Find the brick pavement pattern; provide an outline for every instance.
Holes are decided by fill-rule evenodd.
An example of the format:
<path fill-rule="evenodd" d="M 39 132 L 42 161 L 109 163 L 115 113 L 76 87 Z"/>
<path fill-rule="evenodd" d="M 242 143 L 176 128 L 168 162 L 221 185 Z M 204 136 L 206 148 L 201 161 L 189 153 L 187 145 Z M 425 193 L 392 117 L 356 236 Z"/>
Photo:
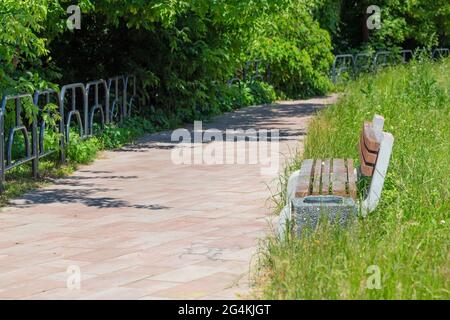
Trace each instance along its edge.
<path fill-rule="evenodd" d="M 5 299 L 227 299 L 244 298 L 250 289 L 249 274 L 259 242 L 270 232 L 270 188 L 276 188 L 277 174 L 261 175 L 261 164 L 176 165 L 171 160 L 171 154 L 175 149 L 189 146 L 170 142 L 171 131 L 145 136 L 134 144 L 115 151 L 104 152 L 94 163 L 82 167 L 69 177 L 56 180 L 53 185 L 30 192 L 0 211 L 0 298 Z M 272 105 L 250 107 L 222 115 L 203 125 L 203 129 L 280 129 L 280 163 L 286 161 L 301 147 L 308 122 L 317 110 L 335 101 L 333 96 L 301 101 L 279 102 Z M 81 270 L 80 288 L 69 289 L 67 284 L 74 284 L 70 270 Z M 248 148 L 252 142 L 241 144 L 231 142 L 239 148 Z M 206 148 L 207 143 L 193 149 Z"/>

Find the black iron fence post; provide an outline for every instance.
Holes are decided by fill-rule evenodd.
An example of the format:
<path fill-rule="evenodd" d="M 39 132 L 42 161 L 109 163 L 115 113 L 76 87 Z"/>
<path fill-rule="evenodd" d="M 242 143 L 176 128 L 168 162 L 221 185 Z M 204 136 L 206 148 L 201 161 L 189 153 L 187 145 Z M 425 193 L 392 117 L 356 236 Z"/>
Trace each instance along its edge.
<path fill-rule="evenodd" d="M 59 127 L 60 141 L 59 145 L 60 149 L 60 160 L 61 164 L 66 162 L 65 151 L 65 121 L 64 116 L 65 118 L 64 109 L 64 91 L 62 89 L 59 95 L 58 101 L 59 107 L 59 112 L 60 116 Z"/>
<path fill-rule="evenodd" d="M 127 116 L 127 94 L 128 80 L 128 76 L 123 76 L 123 81 L 122 79 L 123 87 L 123 109 L 122 114 L 123 112 L 123 118 L 125 119 Z"/>
<path fill-rule="evenodd" d="M 32 164 L 32 173 L 34 178 L 37 178 L 39 175 L 39 154 L 38 147 L 37 126 L 37 111 L 34 111 L 32 115 L 32 153 L 33 157 Z M 36 108 L 37 108 L 37 105 L 33 103 Z"/>

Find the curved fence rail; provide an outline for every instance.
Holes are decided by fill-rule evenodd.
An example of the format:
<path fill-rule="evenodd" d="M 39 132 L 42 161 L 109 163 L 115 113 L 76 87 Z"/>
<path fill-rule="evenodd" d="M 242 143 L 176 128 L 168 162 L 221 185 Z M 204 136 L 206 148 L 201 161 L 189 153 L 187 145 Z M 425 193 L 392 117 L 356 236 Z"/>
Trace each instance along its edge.
<path fill-rule="evenodd" d="M 401 50 L 400 52 L 402 56 L 402 61 L 403 63 L 407 63 L 409 61 L 413 58 L 414 54 L 412 50 Z"/>
<path fill-rule="evenodd" d="M 100 126 L 102 131 L 106 123 L 109 123 L 109 92 L 107 84 L 105 80 L 101 79 L 100 80 L 88 82 L 86 85 L 85 91 L 87 107 L 88 117 L 88 135 L 91 136 L 94 134 L 94 117 L 99 114 L 100 118 Z M 101 94 L 101 90 L 103 90 L 103 94 Z"/>
<path fill-rule="evenodd" d="M 434 50 L 433 50 L 432 54 L 432 58 L 435 59 L 436 59 L 449 56 L 450 52 L 450 50 L 447 48 L 438 48 Z"/>
<path fill-rule="evenodd" d="M 355 58 L 353 55 L 349 54 L 342 54 L 340 55 L 336 55 L 332 67 L 332 80 L 334 83 L 336 82 L 338 77 L 340 77 L 343 73 L 344 72 L 349 71 L 353 72 L 353 71 L 355 67 Z"/>
<path fill-rule="evenodd" d="M 58 153 L 60 162 L 65 162 L 65 150 L 70 141 L 70 133 L 76 128 L 81 139 L 85 139 L 95 134 L 94 127 L 102 130 L 107 123 L 116 122 L 121 123 L 139 107 L 139 98 L 137 94 L 137 86 L 136 75 L 122 75 L 103 80 L 91 81 L 85 84 L 81 83 L 66 84 L 58 91 L 51 89 L 36 91 L 32 94 L 20 94 L 4 95 L 1 100 L 0 119 L 0 191 L 3 191 L 6 172 L 24 164 L 32 163 L 32 177 L 39 177 L 39 159 Z M 52 145 L 46 141 L 46 132 L 52 132 L 57 141 Z M 56 117 L 56 112 L 60 121 L 54 121 L 53 125 L 49 125 L 48 120 Z M 52 103 L 56 106 L 53 115 L 51 109 L 45 108 Z"/>
<path fill-rule="evenodd" d="M 31 125 L 27 126 L 22 120 L 23 109 L 22 108 L 22 104 L 26 102 L 32 103 L 33 99 L 31 94 L 20 94 L 16 95 L 3 97 L 2 101 L 0 119 L 0 129 L 1 133 L 0 146 L 1 150 L 0 154 L 1 168 L 1 181 L 4 181 L 4 172 L 14 168 L 30 161 L 33 161 L 33 176 L 37 175 L 36 167 L 37 151 L 37 131 L 36 116 L 32 114 Z M 14 117 L 12 125 L 8 129 L 8 133 L 5 141 L 5 128 L 4 124 L 5 116 L 9 101 L 12 102 L 12 109 Z M 16 135 L 16 133 L 21 133 L 23 138 L 22 143 L 24 154 L 18 155 L 13 161 L 13 147 Z M 29 131 L 31 128 L 31 143 Z"/>
<path fill-rule="evenodd" d="M 372 58 L 370 54 L 366 53 L 359 53 L 354 56 L 354 70 L 356 73 L 365 72 L 369 72 L 371 68 Z"/>
<path fill-rule="evenodd" d="M 110 103 L 110 112 L 108 116 L 111 122 L 115 122 L 122 123 L 124 118 L 126 114 L 126 86 L 125 88 L 126 82 L 124 76 L 117 76 L 108 79 L 107 84 L 109 94 L 109 98 L 113 100 Z"/>
<path fill-rule="evenodd" d="M 414 54 L 421 54 L 427 51 L 423 49 L 417 49 L 415 53 L 411 50 L 402 50 L 397 53 L 390 51 L 379 51 L 372 54 L 366 52 L 354 54 L 346 54 L 336 55 L 331 70 L 331 81 L 336 84 L 345 73 L 350 78 L 354 78 L 359 74 L 363 72 L 375 72 L 380 69 L 398 63 L 398 62 L 405 63 L 409 62 L 414 56 Z M 430 56 L 433 59 L 439 59 L 450 55 L 450 50 L 446 48 L 437 48 L 432 50 Z"/>
<path fill-rule="evenodd" d="M 65 142 L 70 143 L 70 130 L 74 116 L 78 126 L 79 134 L 80 138 L 83 139 L 87 137 L 88 127 L 88 117 L 86 95 L 86 90 L 84 84 L 80 83 L 71 84 L 65 85 L 61 88 L 60 97 L 60 114 L 61 118 L 65 119 Z M 67 115 L 64 114 L 67 101 L 66 100 L 67 95 L 71 96 L 70 102 L 70 106 L 68 109 Z"/>
<path fill-rule="evenodd" d="M 45 134 L 46 130 L 50 129 L 48 126 L 47 119 L 55 118 L 49 109 L 45 109 L 50 103 L 59 104 L 59 93 L 52 89 L 48 89 L 43 91 L 35 91 L 33 99 L 33 104 L 38 108 L 37 121 L 38 132 L 37 151 L 38 153 L 35 160 L 36 167 L 35 169 L 37 173 L 38 167 L 38 160 L 42 158 L 58 152 L 59 148 L 54 146 L 49 148 L 46 147 Z M 53 132 L 55 137 L 57 136 L 60 131 L 58 127 L 54 126 L 51 131 Z M 58 112 L 61 110 L 54 110 Z"/>
<path fill-rule="evenodd" d="M 136 76 L 132 75 L 134 76 L 125 77 L 125 95 L 124 97 L 126 105 L 126 112 L 127 110 L 126 116 L 131 117 L 132 113 L 137 111 L 136 108 L 138 108 L 138 100 L 139 98 L 137 94 L 137 87 Z M 130 87 L 130 77 L 131 79 L 131 83 L 132 89 L 130 98 L 126 98 L 128 97 L 128 90 Z"/>

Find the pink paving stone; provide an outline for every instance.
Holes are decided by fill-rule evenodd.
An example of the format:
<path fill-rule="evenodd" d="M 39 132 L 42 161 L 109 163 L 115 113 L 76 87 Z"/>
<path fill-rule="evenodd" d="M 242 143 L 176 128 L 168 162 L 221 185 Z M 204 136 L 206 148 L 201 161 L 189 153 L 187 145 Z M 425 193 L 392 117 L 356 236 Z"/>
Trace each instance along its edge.
<path fill-rule="evenodd" d="M 146 291 L 146 295 L 149 295 L 159 291 L 171 288 L 176 286 L 180 284 L 175 282 L 161 281 L 157 281 L 146 278 L 141 280 L 136 281 L 122 285 L 122 287 L 129 288 L 141 289 Z"/>
<path fill-rule="evenodd" d="M 175 269 L 171 271 L 154 276 L 149 279 L 153 280 L 166 281 L 178 282 L 182 283 L 192 281 L 217 272 L 219 271 L 223 271 L 223 268 L 219 266 L 217 267 L 202 266 L 194 265 L 189 266 Z"/>
<path fill-rule="evenodd" d="M 171 149 L 158 146 L 174 146 L 168 139 L 170 131 L 143 137 L 138 143 L 117 151 L 105 152 L 91 165 L 83 166 L 70 177 L 56 180 L 54 184 L 32 192 L 12 202 L 9 207 L 0 209 L 0 298 L 15 299 L 114 299 L 219 298 L 229 299 L 245 297 L 250 288 L 248 275 L 255 258 L 258 242 L 270 232 L 268 220 L 272 211 L 266 200 L 270 197 L 270 189 L 276 190 L 277 172 L 262 176 L 260 164 L 176 165 L 171 161 Z M 203 129 L 216 128 L 221 130 L 234 128 L 279 129 L 283 138 L 280 142 L 279 154 L 281 167 L 299 149 L 310 119 L 319 108 L 334 102 L 335 96 L 304 101 L 282 102 L 273 105 L 250 107 L 220 116 L 208 124 L 203 124 Z M 81 267 L 81 290 L 69 290 L 66 286 L 66 269 L 73 265 Z M 253 149 L 255 142 L 242 144 L 227 142 L 224 151 Z M 198 153 L 206 145 L 195 148 Z M 185 128 L 192 129 L 192 123 Z"/>
<path fill-rule="evenodd" d="M 119 287 L 112 287 L 112 288 L 104 290 L 99 291 L 99 292 L 84 296 L 79 299 L 98 300 L 109 300 L 113 299 L 126 300 L 133 300 L 138 299 L 146 295 L 147 291 L 144 289 L 129 288 Z"/>
<path fill-rule="evenodd" d="M 197 299 L 205 297 L 229 288 L 236 285 L 236 275 L 224 272 L 218 272 L 213 274 L 206 276 L 184 283 L 174 286 L 168 289 L 161 290 L 154 293 L 155 295 L 175 299 Z"/>
<path fill-rule="evenodd" d="M 86 297 L 95 293 L 96 292 L 91 292 L 86 290 L 80 289 L 81 290 L 75 289 L 71 290 L 65 287 L 63 288 L 59 288 L 51 289 L 47 291 L 37 293 L 27 296 L 20 298 L 26 300 L 44 300 L 49 299 L 66 300 L 83 299 L 83 297 Z"/>
<path fill-rule="evenodd" d="M 226 270 L 227 273 L 231 273 L 241 277 L 241 279 L 245 277 L 248 277 L 248 273 L 244 272 L 241 271 L 245 270 L 249 270 L 250 263 L 248 261 L 228 260 L 223 260 L 217 259 L 219 260 L 208 260 L 199 262 L 194 265 L 201 266 L 206 266 L 220 268 Z M 237 276 L 236 279 L 238 279 Z"/>
<path fill-rule="evenodd" d="M 0 293 L 0 299 L 18 299 L 35 294 L 42 293 L 52 289 L 64 287 L 66 282 L 62 282 L 48 279 L 35 279 L 32 281 L 30 280 L 25 282 L 12 284 L 8 286 L 3 287 Z"/>
<path fill-rule="evenodd" d="M 242 291 L 239 286 L 235 286 L 230 288 L 224 289 L 201 298 L 201 300 L 207 299 L 216 300 L 231 300 L 244 299 L 248 299 L 252 297 L 247 294 L 242 292 Z M 242 286 L 243 281 L 241 280 L 240 286 Z"/>

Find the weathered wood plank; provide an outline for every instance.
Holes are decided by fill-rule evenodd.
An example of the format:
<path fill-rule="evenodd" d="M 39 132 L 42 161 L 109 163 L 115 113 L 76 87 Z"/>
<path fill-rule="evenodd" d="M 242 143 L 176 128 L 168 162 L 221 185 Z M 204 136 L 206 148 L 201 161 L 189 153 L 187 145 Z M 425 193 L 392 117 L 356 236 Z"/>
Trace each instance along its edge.
<path fill-rule="evenodd" d="M 322 190 L 321 194 L 323 195 L 327 195 L 330 193 L 329 190 L 329 189 L 331 185 L 331 181 L 330 179 L 331 175 L 330 171 L 331 167 L 330 159 L 325 159 L 322 173 Z"/>
<path fill-rule="evenodd" d="M 298 181 L 295 194 L 296 197 L 304 197 L 309 195 L 310 193 L 310 186 L 314 160 L 312 159 L 307 159 L 302 162 L 302 165 L 299 174 Z"/>
<path fill-rule="evenodd" d="M 333 194 L 336 195 L 345 196 L 347 195 L 345 185 L 346 187 L 347 171 L 347 170 L 345 166 L 344 159 L 333 159 L 333 167 L 332 186 Z"/>
<path fill-rule="evenodd" d="M 321 191 L 321 184 L 322 164 L 322 160 L 320 159 L 316 159 L 315 163 L 313 179 L 312 195 L 320 195 Z"/>
<path fill-rule="evenodd" d="M 374 167 L 371 166 L 363 163 L 361 163 L 360 168 L 361 174 L 367 177 L 369 177 L 373 176 L 374 172 Z"/>
<path fill-rule="evenodd" d="M 347 159 L 347 174 L 348 188 L 348 192 L 351 198 L 356 199 L 357 195 L 356 183 L 356 179 L 354 171 L 354 168 L 353 159 Z"/>
<path fill-rule="evenodd" d="M 380 142 L 377 138 L 371 122 L 365 122 L 363 126 L 363 137 L 365 145 L 368 150 L 372 152 L 378 152 L 380 147 Z"/>
<path fill-rule="evenodd" d="M 360 168 L 361 172 L 364 176 L 372 176 L 374 172 L 374 167 L 376 163 L 380 146 L 380 142 L 376 135 L 375 131 L 371 122 L 365 122 L 361 133 L 359 151 L 360 160 L 361 164 Z"/>
<path fill-rule="evenodd" d="M 367 148 L 363 140 L 363 138 L 362 136 L 359 142 L 359 150 L 360 152 L 361 162 L 363 159 L 366 164 L 375 165 L 378 156 L 378 152 L 372 152 L 368 149 Z"/>

